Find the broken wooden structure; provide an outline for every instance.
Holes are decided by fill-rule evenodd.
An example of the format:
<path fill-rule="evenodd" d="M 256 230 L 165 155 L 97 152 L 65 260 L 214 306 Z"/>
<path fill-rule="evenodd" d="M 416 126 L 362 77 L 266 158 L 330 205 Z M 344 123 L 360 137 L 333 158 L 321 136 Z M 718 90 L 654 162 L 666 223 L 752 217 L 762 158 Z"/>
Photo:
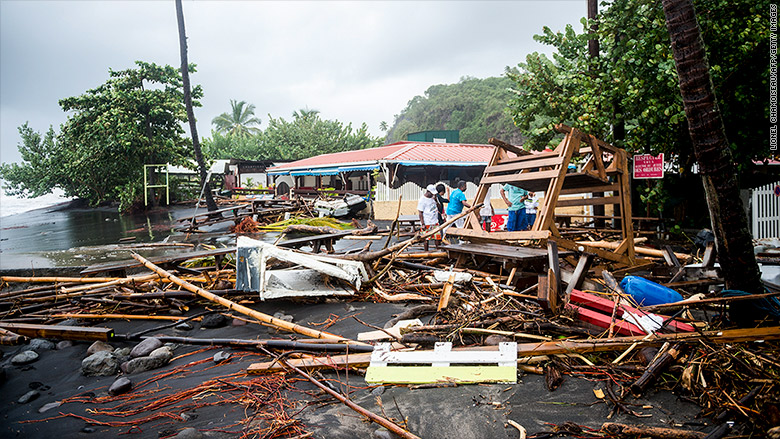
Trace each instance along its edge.
<path fill-rule="evenodd" d="M 561 124 L 555 128 L 566 136 L 553 151 L 530 153 L 518 147 L 492 138 L 490 142 L 496 146 L 492 157 L 484 171 L 474 203 L 483 203 L 492 184 L 510 184 L 531 191 L 544 191 L 544 197 L 539 206 L 536 220 L 529 231 L 491 232 L 482 231 L 477 213 L 468 216 L 464 228 L 450 229 L 446 233 L 475 242 L 515 242 L 535 240 L 554 240 L 561 248 L 594 254 L 604 259 L 627 266 L 632 266 L 642 262 L 636 258 L 633 241 L 633 229 L 630 196 L 630 174 L 626 151 L 573 128 Z M 573 206 L 604 205 L 610 204 L 617 206 L 613 215 L 604 218 L 619 220 L 621 225 L 621 240 L 615 249 L 611 251 L 582 244 L 563 237 L 556 226 L 556 208 Z M 569 168 L 579 156 L 585 161 L 578 171 L 572 173 Z M 586 198 L 561 198 L 561 196 L 591 194 Z"/>

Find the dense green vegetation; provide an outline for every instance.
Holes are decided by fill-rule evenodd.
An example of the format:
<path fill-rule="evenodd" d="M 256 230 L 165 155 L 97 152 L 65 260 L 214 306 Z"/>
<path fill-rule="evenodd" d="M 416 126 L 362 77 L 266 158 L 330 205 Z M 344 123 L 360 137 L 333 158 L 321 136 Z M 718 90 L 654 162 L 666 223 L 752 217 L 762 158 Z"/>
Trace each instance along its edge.
<path fill-rule="evenodd" d="M 483 79 L 464 77 L 457 84 L 435 85 L 428 88 L 422 96 L 416 96 L 410 100 L 405 108 L 397 115 L 387 134 L 387 143 L 405 140 L 408 133 L 429 130 L 460 130 L 460 141 L 466 143 L 486 143 L 491 136 L 515 144 L 521 143 L 522 139 L 519 130 L 515 127 L 507 110 L 507 104 L 512 95 L 509 90 L 513 82 L 507 78 L 493 77 Z"/>
<path fill-rule="evenodd" d="M 525 62 L 506 72 L 514 84 L 514 97 L 510 105 L 515 123 L 528 138 L 528 145 L 538 149 L 554 142 L 552 127 L 562 121 L 634 152 L 678 154 L 683 171 L 689 168 L 694 159 L 663 11 L 660 0 L 614 0 L 600 10 L 598 21 L 599 58 L 594 59 L 588 55 L 587 40 L 593 36 L 589 31 L 590 23 L 583 22 L 583 30 L 578 33 L 570 25 L 562 32 L 554 32 L 547 28 L 536 39 L 557 49 L 552 59 L 538 53 L 527 55 Z M 711 74 L 730 145 L 737 162 L 744 167 L 750 160 L 768 156 L 768 86 L 769 0 L 695 0 L 695 4 L 711 67 Z M 615 136 L 614 125 L 625 126 L 625 139 Z"/>
<path fill-rule="evenodd" d="M 296 160 L 321 154 L 369 148 L 382 145 L 382 139 L 369 135 L 367 126 L 363 123 L 359 129 L 354 129 L 351 124 L 344 124 L 336 120 L 323 120 L 317 110 L 300 110 L 293 113 L 292 121 L 270 116 L 267 128 L 260 130 L 255 134 L 223 134 L 217 130 L 212 131 L 212 138 L 204 140 L 204 151 L 211 159 L 224 159 L 233 158 L 251 160 L 271 160 L 275 159 Z"/>
<path fill-rule="evenodd" d="M 0 177 L 6 181 L 8 193 L 35 197 L 48 193 L 55 188 L 61 188 L 66 196 L 81 198 L 94 205 L 108 201 L 120 201 L 120 209 L 126 209 L 143 197 L 143 165 L 161 163 L 188 165 L 190 141 L 184 135 L 183 123 L 187 120 L 183 102 L 181 74 L 177 68 L 138 61 L 136 68 L 119 71 L 109 70 L 109 78 L 104 84 L 81 95 L 60 100 L 60 106 L 70 114 L 57 135 L 51 127 L 44 137 L 25 124 L 19 129 L 22 141 L 19 147 L 23 160 L 22 164 L 3 164 L 0 168 Z M 203 93 L 198 85 L 191 91 L 196 104 Z"/>

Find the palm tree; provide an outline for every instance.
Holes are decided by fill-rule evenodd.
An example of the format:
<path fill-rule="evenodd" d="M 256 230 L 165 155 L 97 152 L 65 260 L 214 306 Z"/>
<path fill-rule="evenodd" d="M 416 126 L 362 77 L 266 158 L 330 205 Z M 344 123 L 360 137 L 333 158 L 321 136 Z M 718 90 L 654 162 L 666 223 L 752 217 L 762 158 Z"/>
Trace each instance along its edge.
<path fill-rule="evenodd" d="M 198 166 L 201 183 L 205 196 L 208 211 L 218 210 L 216 204 L 212 196 L 210 185 L 207 179 L 207 175 L 205 163 L 200 146 L 192 104 L 187 51 L 187 46 L 184 19 L 181 0 L 175 0 L 175 4 L 179 35 L 181 66 L 184 99 L 193 143 L 193 147 Z"/>
<path fill-rule="evenodd" d="M 315 117 L 320 113 L 319 110 L 305 108 L 293 112 L 293 118 L 298 119 L 307 119 Z"/>
<path fill-rule="evenodd" d="M 216 117 L 212 120 L 212 124 L 216 126 L 218 132 L 232 135 L 245 136 L 260 133 L 259 128 L 251 125 L 259 125 L 261 122 L 259 118 L 254 117 L 255 106 L 244 101 L 237 102 L 237 101 L 230 99 L 231 113 L 226 112 Z"/>
<path fill-rule="evenodd" d="M 754 253 L 746 216 L 740 196 L 734 163 L 715 95 L 709 71 L 709 67 L 692 0 L 663 0 L 663 6 L 671 42 L 671 46 L 679 79 L 684 108 L 688 122 L 689 131 L 702 178 L 723 275 L 727 288 L 756 293 L 764 291 Z"/>

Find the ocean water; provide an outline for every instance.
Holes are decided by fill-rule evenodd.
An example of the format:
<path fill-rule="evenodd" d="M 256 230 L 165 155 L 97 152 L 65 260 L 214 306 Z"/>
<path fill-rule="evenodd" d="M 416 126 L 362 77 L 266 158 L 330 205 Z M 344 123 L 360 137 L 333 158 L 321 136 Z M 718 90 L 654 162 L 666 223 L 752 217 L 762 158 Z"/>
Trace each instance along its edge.
<path fill-rule="evenodd" d="M 4 191 L 0 191 L 0 217 L 5 217 L 37 209 L 45 208 L 69 201 L 72 199 L 65 197 L 60 189 L 55 189 L 53 193 L 34 198 L 24 198 L 6 195 Z"/>

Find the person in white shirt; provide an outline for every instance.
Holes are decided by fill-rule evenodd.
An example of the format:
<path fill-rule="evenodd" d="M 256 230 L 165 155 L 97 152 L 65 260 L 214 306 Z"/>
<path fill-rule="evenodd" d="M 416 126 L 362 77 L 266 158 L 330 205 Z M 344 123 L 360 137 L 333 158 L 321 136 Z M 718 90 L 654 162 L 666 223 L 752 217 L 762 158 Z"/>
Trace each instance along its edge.
<path fill-rule="evenodd" d="M 530 230 L 533 226 L 536 219 L 538 206 L 539 206 L 539 197 L 533 192 L 528 192 L 528 198 L 524 201 L 525 207 L 526 219 L 527 225 L 526 230 Z"/>
<path fill-rule="evenodd" d="M 422 231 L 424 233 L 434 228 L 439 226 L 438 215 L 438 208 L 434 197 L 437 192 L 435 185 L 428 185 L 423 194 L 418 202 L 417 208 Z M 429 252 L 429 247 L 428 240 L 434 240 L 436 248 L 440 246 L 441 234 L 437 233 L 424 241 L 424 250 Z"/>
<path fill-rule="evenodd" d="M 480 210 L 481 223 L 484 231 L 491 232 L 492 218 L 495 213 L 493 207 L 489 198 L 485 200 L 483 207 Z"/>

